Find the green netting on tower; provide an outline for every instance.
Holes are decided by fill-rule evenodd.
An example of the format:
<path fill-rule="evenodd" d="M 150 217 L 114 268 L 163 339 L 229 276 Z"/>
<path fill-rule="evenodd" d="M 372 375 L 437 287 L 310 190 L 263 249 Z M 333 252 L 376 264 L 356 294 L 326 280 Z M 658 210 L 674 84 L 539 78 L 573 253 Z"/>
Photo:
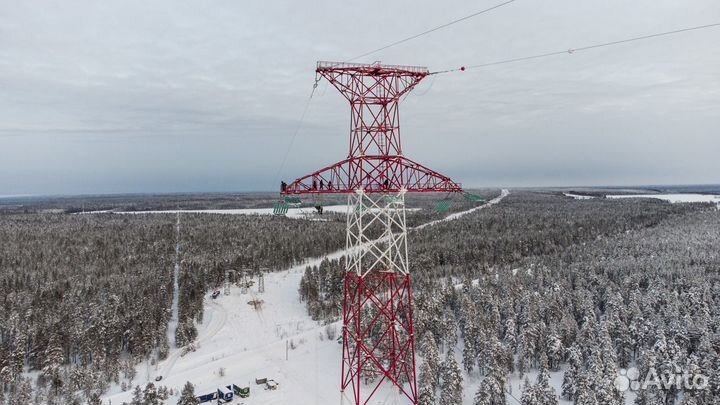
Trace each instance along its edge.
<path fill-rule="evenodd" d="M 286 215 L 289 209 L 289 207 L 287 203 L 283 201 L 274 204 L 273 209 L 273 214 L 276 215 Z"/>
<path fill-rule="evenodd" d="M 468 193 L 466 193 L 465 192 L 464 197 L 466 201 L 475 202 L 484 202 L 484 199 L 480 196 Z"/>
<path fill-rule="evenodd" d="M 402 198 L 394 196 L 385 196 L 385 199 L 388 204 L 395 205 L 402 205 L 403 201 Z"/>
<path fill-rule="evenodd" d="M 298 206 L 302 204 L 302 202 L 299 198 L 295 197 L 285 197 L 284 201 L 287 205 L 292 206 Z"/>
<path fill-rule="evenodd" d="M 447 212 L 450 208 L 451 204 L 451 200 L 440 200 L 442 201 L 438 202 L 434 209 L 435 209 L 436 212 L 442 213 Z"/>

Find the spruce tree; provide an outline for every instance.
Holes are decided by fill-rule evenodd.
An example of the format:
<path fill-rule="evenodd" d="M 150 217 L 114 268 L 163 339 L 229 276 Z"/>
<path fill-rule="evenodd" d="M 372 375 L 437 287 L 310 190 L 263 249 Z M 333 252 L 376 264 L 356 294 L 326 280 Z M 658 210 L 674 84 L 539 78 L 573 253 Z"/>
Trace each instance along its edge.
<path fill-rule="evenodd" d="M 149 382 L 146 386 L 143 392 L 143 405 L 162 405 L 162 398 L 158 393 L 153 383 Z"/>
<path fill-rule="evenodd" d="M 131 403 L 131 405 L 144 405 L 143 400 L 143 394 L 142 390 L 139 385 L 136 385 L 133 392 L 133 397 Z"/>
<path fill-rule="evenodd" d="M 504 387 L 504 378 L 499 375 L 496 371 L 491 371 L 481 383 L 475 395 L 473 405 L 507 405 Z"/>
<path fill-rule="evenodd" d="M 449 350 L 443 366 L 443 377 L 442 388 L 439 405 L 461 405 L 462 401 L 462 374 L 459 366 L 454 357 L 452 350 Z"/>
<path fill-rule="evenodd" d="M 536 398 L 541 405 L 558 405 L 558 398 L 555 389 L 550 384 L 548 371 L 544 361 L 541 361 L 541 368 L 537 378 L 537 382 L 533 388 Z M 542 359 L 544 360 L 544 354 Z"/>
<path fill-rule="evenodd" d="M 10 400 L 10 404 L 26 405 L 30 405 L 32 398 L 32 389 L 31 384 L 29 379 L 22 378 L 19 383 L 16 390 Z"/>
<path fill-rule="evenodd" d="M 199 405 L 200 403 L 199 399 L 195 395 L 194 388 L 193 384 L 188 381 L 183 388 L 181 394 L 180 398 L 177 405 Z"/>
<path fill-rule="evenodd" d="M 525 378 L 522 391 L 521 401 L 521 405 L 540 405 L 539 401 L 536 395 L 536 391 L 530 384 L 529 379 Z"/>
<path fill-rule="evenodd" d="M 565 371 L 561 388 L 562 392 L 562 397 L 567 400 L 573 400 L 576 398 L 577 390 L 577 382 L 582 364 L 582 355 L 577 347 L 574 344 L 569 351 L 568 363 L 569 363 L 568 369 Z"/>
<path fill-rule="evenodd" d="M 91 394 L 89 399 L 88 401 L 88 405 L 102 405 L 102 400 L 101 402 L 100 395 L 96 392 Z"/>

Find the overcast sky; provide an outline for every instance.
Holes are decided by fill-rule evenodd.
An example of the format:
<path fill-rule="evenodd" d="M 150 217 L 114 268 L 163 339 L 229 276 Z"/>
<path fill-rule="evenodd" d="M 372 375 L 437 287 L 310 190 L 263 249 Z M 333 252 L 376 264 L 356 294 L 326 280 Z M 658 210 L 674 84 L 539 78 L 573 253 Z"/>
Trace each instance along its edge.
<path fill-rule="evenodd" d="M 312 86 L 316 60 L 343 60 L 503 1 L 296 1 L 204 0 L 32 1 L 0 0 L 0 195 L 25 194 L 275 190 L 280 179 L 290 180 L 346 157 L 350 109 L 339 93 L 322 81 L 310 105 L 304 125 L 284 166 L 282 161 Z M 720 183 L 720 27 L 618 46 L 428 78 L 401 105 L 404 154 L 469 186 L 532 186 Z M 518 0 L 506 6 L 365 58 L 364 62 L 422 65 L 438 70 L 570 48 L 720 21 L 720 3 L 716 0 Z"/>

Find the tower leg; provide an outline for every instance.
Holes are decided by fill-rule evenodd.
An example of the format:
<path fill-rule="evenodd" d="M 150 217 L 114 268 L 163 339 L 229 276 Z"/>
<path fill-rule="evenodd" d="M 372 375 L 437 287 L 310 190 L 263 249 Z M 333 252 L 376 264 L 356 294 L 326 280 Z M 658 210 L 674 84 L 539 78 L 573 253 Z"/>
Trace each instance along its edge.
<path fill-rule="evenodd" d="M 341 383 L 342 393 L 356 405 L 366 405 L 373 396 L 399 395 L 412 405 L 417 404 L 417 392 L 410 274 L 408 269 L 407 232 L 405 217 L 404 193 L 368 196 L 360 191 L 349 197 L 346 268 L 343 305 L 343 357 Z"/>

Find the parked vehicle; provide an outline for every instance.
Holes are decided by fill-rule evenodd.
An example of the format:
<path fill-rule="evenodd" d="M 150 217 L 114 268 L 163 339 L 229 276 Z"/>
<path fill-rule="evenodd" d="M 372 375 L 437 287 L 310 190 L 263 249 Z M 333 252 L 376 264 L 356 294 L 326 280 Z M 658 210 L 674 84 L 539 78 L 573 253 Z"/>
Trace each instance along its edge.
<path fill-rule="evenodd" d="M 200 402 L 203 403 L 208 402 L 214 400 L 218 398 L 218 393 L 216 392 L 212 392 L 214 393 L 211 393 L 203 395 L 197 397 Z"/>
<path fill-rule="evenodd" d="M 232 388 L 234 393 L 237 397 L 244 398 L 248 398 L 250 395 L 250 387 L 240 387 L 234 384 L 232 384 Z"/>
<path fill-rule="evenodd" d="M 227 387 L 219 387 L 217 390 L 218 397 L 218 401 L 219 403 L 230 402 L 234 399 L 234 394 L 232 390 Z"/>
<path fill-rule="evenodd" d="M 275 390 L 277 389 L 279 384 L 274 380 L 271 379 L 266 381 L 265 388 L 267 390 Z"/>

